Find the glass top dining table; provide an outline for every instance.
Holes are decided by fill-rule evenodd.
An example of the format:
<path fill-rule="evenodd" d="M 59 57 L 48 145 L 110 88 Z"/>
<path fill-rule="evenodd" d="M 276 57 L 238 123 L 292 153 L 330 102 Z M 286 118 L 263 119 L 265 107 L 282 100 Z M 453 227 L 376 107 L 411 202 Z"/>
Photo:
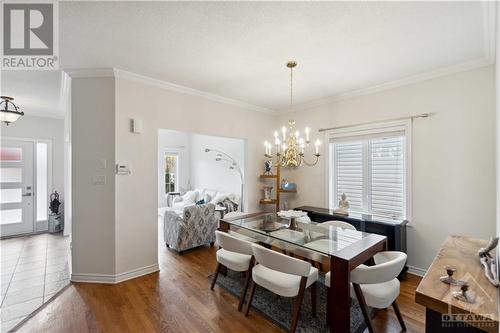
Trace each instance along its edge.
<path fill-rule="evenodd" d="M 322 263 L 329 264 L 330 275 L 334 278 L 328 291 L 327 300 L 331 309 L 331 317 L 330 332 L 338 332 L 347 333 L 350 329 L 350 272 L 361 264 L 372 264 L 373 256 L 377 253 L 387 249 L 387 236 L 340 228 L 315 222 L 302 222 L 298 219 L 280 217 L 275 213 L 260 212 L 236 217 L 224 218 L 220 220 L 219 230 L 226 232 L 233 231 L 253 239 L 272 248 L 277 248 L 296 255 Z"/>
<path fill-rule="evenodd" d="M 332 255 L 374 234 L 332 226 L 323 225 L 322 223 L 312 222 L 301 222 L 300 219 L 293 219 L 281 217 L 274 213 L 266 213 L 255 216 L 243 216 L 240 218 L 231 219 L 227 221 L 231 226 L 233 230 L 258 240 L 264 243 L 271 243 L 279 247 L 280 244 L 288 249 L 293 247 L 319 253 L 328 256 Z"/>

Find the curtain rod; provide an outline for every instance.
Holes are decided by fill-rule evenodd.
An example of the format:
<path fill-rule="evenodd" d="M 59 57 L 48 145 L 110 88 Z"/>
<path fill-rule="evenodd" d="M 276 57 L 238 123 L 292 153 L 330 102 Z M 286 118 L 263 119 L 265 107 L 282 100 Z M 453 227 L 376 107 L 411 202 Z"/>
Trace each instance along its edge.
<path fill-rule="evenodd" d="M 320 128 L 317 132 L 322 132 L 331 130 L 340 129 L 358 126 L 371 124 L 378 123 L 394 121 L 410 119 L 412 120 L 418 118 L 425 118 L 429 117 L 435 113 L 421 113 L 423 114 L 419 114 L 410 116 L 402 117 L 387 119 L 373 121 L 354 124 L 341 126 L 326 128 Z"/>

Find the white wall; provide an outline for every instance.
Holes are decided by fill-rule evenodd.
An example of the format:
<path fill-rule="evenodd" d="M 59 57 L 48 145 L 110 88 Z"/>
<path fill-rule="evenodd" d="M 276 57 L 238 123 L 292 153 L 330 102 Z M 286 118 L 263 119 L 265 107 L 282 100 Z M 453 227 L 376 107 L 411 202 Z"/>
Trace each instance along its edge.
<path fill-rule="evenodd" d="M 167 207 L 167 198 L 165 194 L 165 175 L 164 171 L 165 165 L 165 152 L 172 151 L 179 153 L 179 170 L 178 181 L 181 192 L 186 190 L 191 180 L 191 133 L 171 130 L 158 129 L 158 134 L 158 207 Z"/>
<path fill-rule="evenodd" d="M 72 168 L 71 172 L 72 180 L 72 280 L 87 280 L 95 278 L 104 278 L 115 275 L 115 215 L 115 181 L 114 169 L 115 159 L 115 83 L 113 78 L 73 78 L 71 84 L 72 95 L 71 100 L 72 107 L 71 114 Z M 102 185 L 94 184 L 93 180 L 96 175 L 106 176 L 106 184 Z M 102 164 L 102 160 L 106 160 L 106 169 Z"/>
<path fill-rule="evenodd" d="M 234 170 L 229 170 L 229 164 L 223 161 L 215 161 L 215 153 L 206 153 L 204 148 L 216 149 L 224 152 L 234 158 L 236 162 L 241 168 L 244 176 L 245 156 L 245 140 L 239 139 L 205 135 L 193 134 L 191 142 L 191 173 L 193 188 L 203 188 L 212 189 L 225 192 L 234 193 L 239 195 L 241 191 L 241 183 L 239 174 Z"/>
<path fill-rule="evenodd" d="M 128 164 L 133 172 L 130 176 L 116 176 L 116 272 L 120 273 L 143 267 L 148 267 L 157 263 L 157 249 L 158 161 L 158 129 L 162 128 L 211 135 L 243 138 L 247 140 L 248 156 L 262 156 L 263 137 L 272 135 L 275 118 L 266 114 L 244 110 L 238 107 L 211 101 L 194 96 L 176 93 L 159 87 L 125 79 L 119 77 L 116 81 L 116 160 L 120 163 Z M 259 210 L 260 191 L 255 191 L 259 186 L 258 176 L 262 171 L 262 158 L 251 158 L 247 164 L 246 182 L 250 189 L 247 207 L 249 211 Z M 138 118 L 143 120 L 144 130 L 143 134 L 134 134 L 129 131 L 130 118 Z"/>
<path fill-rule="evenodd" d="M 370 121 L 406 116 L 427 112 L 436 112 L 435 116 L 425 119 L 415 119 L 413 126 L 413 185 L 412 202 L 413 214 L 408 231 L 408 265 L 425 269 L 430 265 L 440 245 L 448 235 L 458 234 L 489 239 L 495 232 L 495 117 L 495 70 L 493 66 L 474 70 L 345 100 L 280 117 L 280 125 L 289 119 L 295 119 L 300 127 L 310 125 L 316 135 L 319 128 L 348 125 Z M 325 162 L 323 157 L 320 164 L 314 167 L 303 167 L 284 175 L 298 184 L 298 194 L 290 200 L 292 208 L 300 205 L 327 206 Z M 327 144 L 322 147 L 324 155 Z"/>

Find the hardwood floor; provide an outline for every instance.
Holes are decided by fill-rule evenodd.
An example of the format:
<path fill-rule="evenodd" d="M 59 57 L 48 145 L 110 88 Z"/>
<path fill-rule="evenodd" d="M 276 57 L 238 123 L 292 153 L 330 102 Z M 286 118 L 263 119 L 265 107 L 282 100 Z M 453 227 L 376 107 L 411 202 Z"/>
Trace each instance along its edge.
<path fill-rule="evenodd" d="M 215 248 L 201 248 L 189 251 L 180 256 L 165 248 L 161 243 L 159 259 L 161 272 L 152 274 L 115 285 L 92 284 L 76 283 L 67 288 L 59 297 L 49 304 L 22 326 L 19 332 L 81 333 L 88 332 L 246 332 L 264 333 L 284 331 L 253 311 L 248 317 L 237 311 L 238 299 L 217 286 L 211 291 L 208 276 L 215 270 Z M 401 284 L 401 293 L 398 302 L 409 332 L 424 332 L 424 308 L 414 303 L 414 293 L 421 278 L 408 274 Z M 373 322 L 376 332 L 401 332 L 394 310 L 390 309 L 379 311 Z"/>

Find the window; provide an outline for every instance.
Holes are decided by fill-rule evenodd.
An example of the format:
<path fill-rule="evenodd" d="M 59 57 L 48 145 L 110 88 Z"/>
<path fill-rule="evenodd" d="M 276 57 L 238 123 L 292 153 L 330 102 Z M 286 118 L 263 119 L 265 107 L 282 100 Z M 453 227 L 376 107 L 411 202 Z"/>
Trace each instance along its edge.
<path fill-rule="evenodd" d="M 37 142 L 36 146 L 36 211 L 37 221 L 46 221 L 48 218 L 48 207 L 49 203 L 48 182 L 48 144 L 44 142 Z"/>
<path fill-rule="evenodd" d="M 165 193 L 173 192 L 177 192 L 178 186 L 178 169 L 179 157 L 177 153 L 166 153 L 165 156 Z"/>
<path fill-rule="evenodd" d="M 330 133 L 330 208 L 336 208 L 341 197 L 344 192 L 349 202 L 351 211 L 377 215 L 389 216 L 395 218 L 408 218 L 409 214 L 409 164 L 407 160 L 409 147 L 407 140 L 408 130 L 406 124 L 398 126 L 393 125 L 373 128 L 353 129 Z"/>

